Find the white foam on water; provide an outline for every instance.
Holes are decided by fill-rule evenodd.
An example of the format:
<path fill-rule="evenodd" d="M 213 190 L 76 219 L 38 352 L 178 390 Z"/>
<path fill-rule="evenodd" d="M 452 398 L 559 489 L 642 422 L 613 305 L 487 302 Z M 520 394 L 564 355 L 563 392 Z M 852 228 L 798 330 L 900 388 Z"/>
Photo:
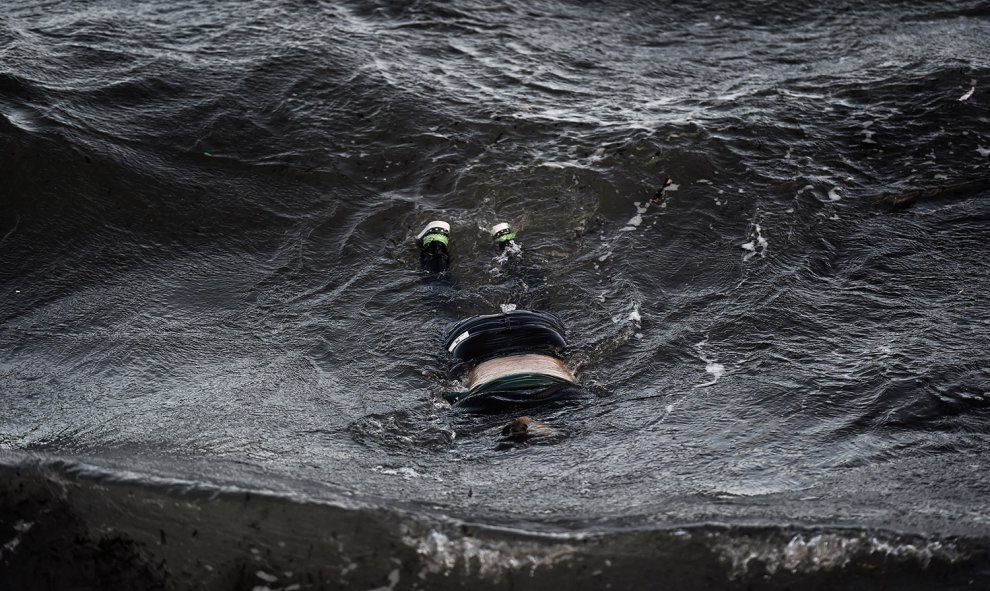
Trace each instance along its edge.
<path fill-rule="evenodd" d="M 522 253 L 522 245 L 517 241 L 513 240 L 510 245 L 506 246 L 499 254 L 494 257 L 493 262 L 496 264 L 489 270 L 490 274 L 497 276 L 503 272 L 502 268 L 508 261 L 510 257 L 517 256 Z"/>
<path fill-rule="evenodd" d="M 725 365 L 712 361 L 706 363 L 705 371 L 713 376 L 711 381 L 693 386 L 695 388 L 712 386 L 716 384 L 725 373 Z"/>
<path fill-rule="evenodd" d="M 747 575 L 752 571 L 773 574 L 780 571 L 808 573 L 841 569 L 856 560 L 878 555 L 884 557 L 886 561 L 913 562 L 925 568 L 934 557 L 952 563 L 964 557 L 953 544 L 939 541 L 925 541 L 917 543 L 905 543 L 883 540 L 873 537 L 858 537 L 852 534 L 836 533 L 800 533 L 793 536 L 785 543 L 781 540 L 762 540 L 749 537 L 724 537 L 719 534 L 709 534 L 720 539 L 713 546 L 732 565 L 730 576 L 735 579 Z"/>
<path fill-rule="evenodd" d="M 540 166 L 555 169 L 563 169 L 567 168 L 592 170 L 597 163 L 603 160 L 606 156 L 604 148 L 600 147 L 593 153 L 585 157 L 560 160 L 550 160 L 540 163 Z M 573 154 L 573 150 L 570 150 L 568 155 Z"/>
<path fill-rule="evenodd" d="M 638 306 L 638 304 L 634 304 L 633 309 L 628 316 L 628 320 L 633 322 L 640 323 L 642 318 Z"/>
<path fill-rule="evenodd" d="M 420 473 L 411 467 L 387 468 L 381 465 L 376 465 L 370 471 L 384 475 L 399 476 L 408 481 L 417 478 L 429 477 L 439 482 L 443 482 L 442 477 L 427 475 Z"/>
<path fill-rule="evenodd" d="M 624 232 L 634 231 L 642 222 L 642 215 L 637 214 L 628 221 L 626 226 L 619 231 L 626 231 Z"/>
<path fill-rule="evenodd" d="M 643 220 L 642 214 L 648 210 L 650 204 L 644 206 L 639 202 L 634 202 L 634 206 L 636 207 L 636 214 L 625 224 L 627 225 L 619 230 L 627 232 L 634 230 L 642 224 Z"/>
<path fill-rule="evenodd" d="M 531 577 L 540 566 L 550 566 L 560 562 L 573 559 L 579 549 L 571 544 L 561 543 L 548 544 L 514 540 L 510 542 L 481 540 L 470 536 L 451 538 L 439 531 L 431 530 L 426 536 L 407 535 L 402 538 L 404 543 L 415 549 L 421 558 L 420 579 L 429 573 L 449 575 L 454 574 L 474 574 L 495 580 L 528 566 Z"/>
<path fill-rule="evenodd" d="M 400 580 L 400 573 L 399 569 L 393 569 L 388 576 L 389 585 L 371 589 L 370 591 L 393 591 Z"/>
<path fill-rule="evenodd" d="M 754 227 L 754 233 L 751 240 L 741 245 L 744 250 L 748 251 L 743 260 L 747 261 L 756 256 L 764 257 L 768 246 L 768 241 L 762 234 L 761 225 L 757 224 Z"/>
<path fill-rule="evenodd" d="M 507 313 L 513 311 L 517 309 L 517 305 L 515 304 L 509 303 L 507 304 L 502 304 L 501 303 L 500 308 L 503 313 Z"/>
<path fill-rule="evenodd" d="M 32 522 L 18 521 L 13 527 L 14 530 L 20 533 L 23 533 L 28 531 L 33 527 L 34 523 Z"/>
<path fill-rule="evenodd" d="M 0 558 L 2 558 L 5 552 L 13 552 L 19 546 L 20 542 L 20 536 L 16 536 L 0 548 Z"/>
<path fill-rule="evenodd" d="M 717 358 L 708 356 L 704 351 L 708 342 L 708 338 L 706 335 L 705 339 L 695 344 L 693 347 L 698 354 L 702 361 L 706 363 L 705 369 L 706 373 L 712 375 L 712 381 L 694 385 L 693 388 L 706 387 L 716 384 L 726 372 L 725 366 L 717 361 Z"/>
<path fill-rule="evenodd" d="M 340 569 L 340 573 L 342 577 L 346 576 L 351 572 L 359 567 L 358 563 L 350 562 L 348 564 Z"/>
<path fill-rule="evenodd" d="M 11 540 L 0 546 L 0 560 L 4 559 L 4 554 L 14 552 L 21 543 L 21 535 L 28 531 L 33 527 L 34 523 L 21 520 L 16 522 L 13 528 L 17 534 Z"/>
<path fill-rule="evenodd" d="M 859 133 L 864 136 L 863 143 L 877 144 L 877 143 L 873 138 L 876 132 L 869 129 L 874 123 L 872 120 L 863 124 L 863 129 Z"/>

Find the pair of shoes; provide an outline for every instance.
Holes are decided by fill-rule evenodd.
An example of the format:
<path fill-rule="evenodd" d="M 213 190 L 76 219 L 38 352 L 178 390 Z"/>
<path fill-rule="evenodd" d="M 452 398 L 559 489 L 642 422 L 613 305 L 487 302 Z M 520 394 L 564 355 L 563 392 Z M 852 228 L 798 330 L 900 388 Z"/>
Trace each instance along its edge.
<path fill-rule="evenodd" d="M 431 242 L 438 242 L 446 246 L 449 244 L 449 239 L 450 227 L 449 223 L 439 220 L 435 220 L 428 223 L 417 237 L 417 241 L 421 248 L 425 249 Z M 503 249 L 513 245 L 516 237 L 516 235 L 508 223 L 498 223 L 491 228 L 490 232 L 496 245 Z"/>

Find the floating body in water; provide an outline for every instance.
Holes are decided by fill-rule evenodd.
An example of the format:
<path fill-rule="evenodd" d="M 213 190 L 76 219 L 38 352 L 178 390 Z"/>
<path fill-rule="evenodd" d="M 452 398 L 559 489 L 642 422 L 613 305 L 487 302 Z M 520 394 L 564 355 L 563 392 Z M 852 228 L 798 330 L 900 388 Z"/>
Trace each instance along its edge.
<path fill-rule="evenodd" d="M 556 408 L 591 396 L 578 382 L 563 362 L 567 344 L 563 322 L 556 316 L 547 312 L 517 309 L 494 314 L 474 316 L 457 323 L 447 334 L 444 345 L 455 361 L 457 370 L 467 375 L 464 381 L 466 389 L 444 393 L 444 399 L 457 410 L 481 413 L 501 413 L 530 409 Z M 449 273 L 449 223 L 434 220 L 417 236 L 421 249 L 421 268 L 431 276 L 442 277 Z M 501 433 L 514 441 L 560 434 L 556 430 L 526 416 L 514 418 Z M 507 224 L 501 223 L 490 229 L 495 243 L 502 250 L 514 248 L 516 235 Z"/>

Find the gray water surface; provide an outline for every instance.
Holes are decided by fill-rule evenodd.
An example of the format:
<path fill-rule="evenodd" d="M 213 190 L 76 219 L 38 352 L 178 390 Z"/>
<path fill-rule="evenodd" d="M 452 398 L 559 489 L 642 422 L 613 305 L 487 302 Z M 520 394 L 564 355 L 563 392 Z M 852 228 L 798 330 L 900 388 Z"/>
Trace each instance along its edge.
<path fill-rule="evenodd" d="M 794 525 L 881 528 L 925 535 L 986 536 L 990 399 L 988 281 L 990 131 L 987 9 L 978 2 L 840 4 L 691 3 L 411 2 L 118 3 L 12 3 L 0 24 L 0 177 L 5 185 L 0 203 L 0 455 L 7 464 L 58 459 L 104 474 L 271 491 L 313 501 L 352 502 L 405 511 L 424 520 L 447 517 L 532 531 L 584 533 L 717 522 L 786 528 Z M 568 436 L 560 443 L 496 450 L 498 421 L 451 412 L 439 395 L 453 386 L 440 338 L 456 320 L 509 305 L 546 308 L 565 320 L 572 346 L 569 364 L 596 398 L 549 419 Z M 432 218 L 452 223 L 454 292 L 422 282 L 413 236 Z M 521 252 L 507 260 L 492 247 L 485 228 L 506 220 L 519 230 Z M 676 185 L 660 200 L 650 200 L 668 176 Z M 535 284 L 513 273 L 516 264 L 536 271 Z"/>

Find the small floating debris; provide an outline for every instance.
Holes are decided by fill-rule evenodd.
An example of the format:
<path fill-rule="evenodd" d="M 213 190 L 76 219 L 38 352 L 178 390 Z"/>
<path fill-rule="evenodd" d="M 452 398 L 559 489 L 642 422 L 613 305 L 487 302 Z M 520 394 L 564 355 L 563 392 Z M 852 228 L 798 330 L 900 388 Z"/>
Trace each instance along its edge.
<path fill-rule="evenodd" d="M 842 189 L 839 187 L 834 187 L 828 191 L 828 196 L 831 201 L 837 201 L 841 200 L 841 196 L 837 193 Z"/>
<path fill-rule="evenodd" d="M 975 86 L 972 86 L 970 90 L 960 97 L 958 100 L 962 102 L 964 101 L 968 101 L 973 95 L 975 91 Z"/>
<path fill-rule="evenodd" d="M 652 198 L 651 201 L 659 201 L 663 199 L 668 191 L 676 191 L 679 187 L 679 185 L 674 184 L 671 178 L 667 178 L 664 182 L 661 187 L 657 192 Z"/>
<path fill-rule="evenodd" d="M 976 149 L 980 156 L 985 157 L 990 156 L 990 149 L 980 146 L 976 148 Z"/>

